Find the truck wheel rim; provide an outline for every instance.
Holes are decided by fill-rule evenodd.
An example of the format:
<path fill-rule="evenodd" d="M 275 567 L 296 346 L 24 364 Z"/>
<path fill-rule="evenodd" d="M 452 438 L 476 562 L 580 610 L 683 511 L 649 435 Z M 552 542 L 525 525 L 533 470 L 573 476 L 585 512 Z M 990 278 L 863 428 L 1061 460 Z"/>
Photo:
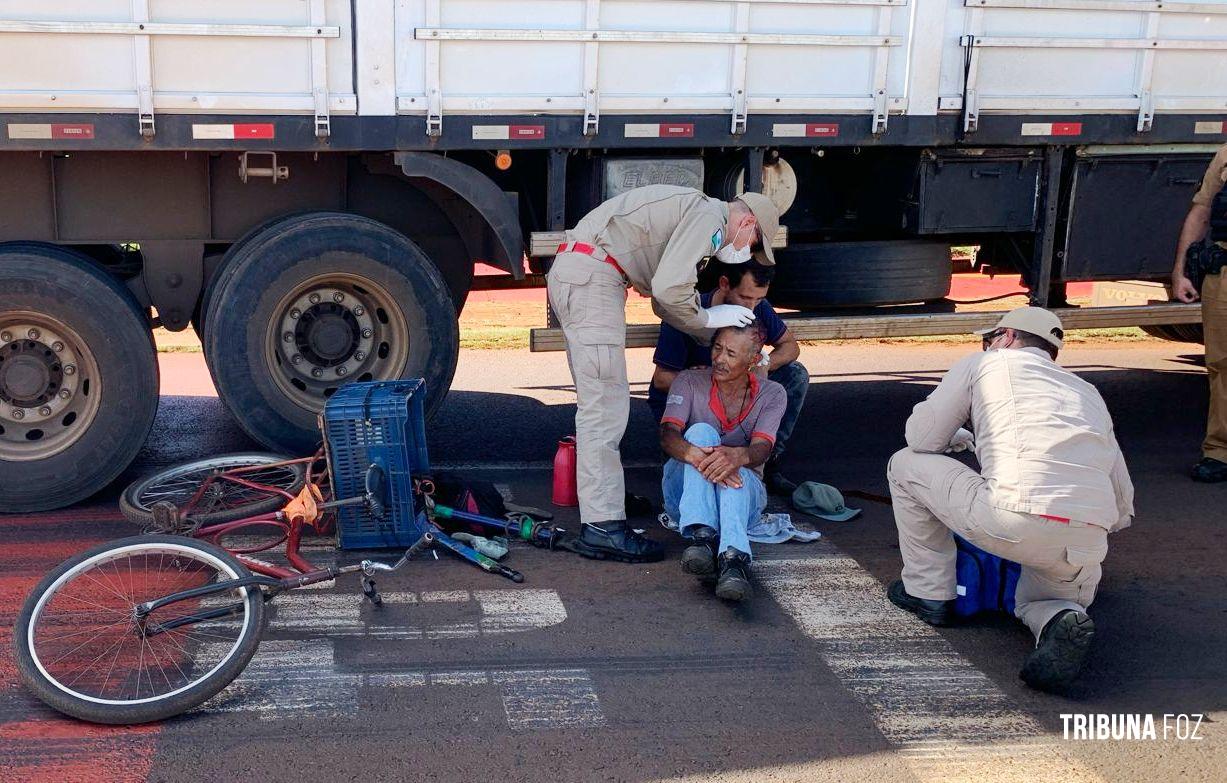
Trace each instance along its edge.
<path fill-rule="evenodd" d="M 382 286 L 364 277 L 338 273 L 308 279 L 288 293 L 278 304 L 266 338 L 265 354 L 271 376 L 281 391 L 298 406 L 311 411 L 320 411 L 328 397 L 345 383 L 400 378 L 409 355 L 410 337 L 406 319 L 400 306 Z"/>
<path fill-rule="evenodd" d="M 94 354 L 75 331 L 59 320 L 44 314 L 20 311 L 0 315 L 0 460 L 27 461 L 45 459 L 70 447 L 88 431 L 98 411 L 102 391 L 100 374 Z"/>

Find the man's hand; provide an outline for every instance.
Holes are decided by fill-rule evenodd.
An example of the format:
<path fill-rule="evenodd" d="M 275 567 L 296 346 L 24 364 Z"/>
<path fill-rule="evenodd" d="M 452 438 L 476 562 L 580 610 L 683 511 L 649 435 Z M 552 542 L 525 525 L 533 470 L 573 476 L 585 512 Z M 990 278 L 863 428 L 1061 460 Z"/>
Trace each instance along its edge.
<path fill-rule="evenodd" d="M 951 439 L 950 444 L 946 450 L 946 453 L 957 453 L 966 451 L 975 452 L 975 446 L 974 437 L 972 433 L 966 429 L 960 428 Z"/>
<path fill-rule="evenodd" d="M 687 443 L 687 451 L 686 462 L 697 469 L 702 470 L 701 466 L 710 454 L 715 450 L 714 447 L 702 447 Z"/>
<path fill-rule="evenodd" d="M 719 446 L 712 449 L 697 467 L 707 480 L 719 484 L 732 488 L 741 488 L 739 469 L 746 464 L 745 449 L 723 446 Z"/>
<path fill-rule="evenodd" d="M 752 310 L 738 305 L 722 304 L 701 310 L 705 322 L 705 326 L 710 329 L 716 329 L 729 326 L 746 326 L 755 320 L 755 316 Z"/>
<path fill-rule="evenodd" d="M 1189 278 L 1180 273 L 1175 273 L 1172 277 L 1172 299 L 1187 303 L 1191 303 L 1199 300 L 1199 293 L 1192 283 Z"/>

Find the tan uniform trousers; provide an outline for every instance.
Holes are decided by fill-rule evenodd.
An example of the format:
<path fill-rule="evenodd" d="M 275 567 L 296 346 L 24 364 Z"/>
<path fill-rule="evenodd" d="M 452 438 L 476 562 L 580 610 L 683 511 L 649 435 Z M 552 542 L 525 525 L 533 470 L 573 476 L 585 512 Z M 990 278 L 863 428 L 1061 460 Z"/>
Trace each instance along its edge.
<path fill-rule="evenodd" d="M 932 600 L 950 600 L 956 597 L 956 549 L 951 530 L 983 550 L 1023 565 L 1016 593 L 1015 613 L 1038 638 L 1047 622 L 1064 609 L 1084 611 L 1092 603 L 1101 575 L 1101 563 L 1107 553 L 1106 529 L 1095 525 L 1059 522 L 1035 515 L 1009 511 L 989 505 L 988 480 L 956 460 L 943 455 L 918 453 L 907 449 L 895 453 L 888 466 L 888 477 L 903 562 L 902 578 L 907 592 L 914 597 Z"/>
<path fill-rule="evenodd" d="M 578 495 L 582 522 L 591 524 L 626 519 L 624 480 L 620 449 L 629 414 L 629 389 L 625 356 L 625 312 L 627 289 L 621 274 L 611 265 L 579 253 L 564 253 L 556 256 L 549 273 L 547 283 L 549 299 L 564 332 L 569 366 L 573 377 L 577 396 L 576 426 Z"/>
<path fill-rule="evenodd" d="M 1227 463 L 1227 288 L 1223 279 L 1227 271 L 1206 276 L 1201 292 L 1205 343 L 1205 362 L 1209 381 L 1210 397 L 1206 436 L 1202 447 L 1203 456 Z"/>

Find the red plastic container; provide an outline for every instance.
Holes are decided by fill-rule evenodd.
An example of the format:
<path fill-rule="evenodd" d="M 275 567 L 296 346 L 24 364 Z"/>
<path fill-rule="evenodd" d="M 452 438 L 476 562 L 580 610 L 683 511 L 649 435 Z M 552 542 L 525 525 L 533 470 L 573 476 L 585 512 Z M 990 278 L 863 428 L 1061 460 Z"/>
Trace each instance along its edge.
<path fill-rule="evenodd" d="M 576 442 L 574 436 L 567 436 L 559 441 L 553 464 L 553 487 L 552 502 L 556 505 L 566 507 L 573 507 L 578 505 L 576 468 Z"/>

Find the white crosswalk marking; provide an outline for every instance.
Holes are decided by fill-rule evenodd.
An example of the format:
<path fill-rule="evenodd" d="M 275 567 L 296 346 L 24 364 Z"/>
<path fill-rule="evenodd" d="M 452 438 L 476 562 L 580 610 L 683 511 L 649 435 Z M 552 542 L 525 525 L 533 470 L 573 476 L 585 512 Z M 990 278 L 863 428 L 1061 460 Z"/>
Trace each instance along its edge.
<path fill-rule="evenodd" d="M 288 712 L 320 717 L 353 716 L 359 711 L 364 688 L 498 687 L 509 727 L 514 730 L 540 730 L 604 725 L 604 716 L 589 672 L 583 669 L 479 670 L 352 672 L 335 660 L 335 637 L 360 636 L 377 639 L 467 638 L 518 633 L 546 628 L 566 621 L 567 613 L 556 591 L 537 589 L 384 593 L 384 606 L 376 609 L 356 595 L 318 592 L 291 592 L 277 598 L 268 627 L 271 634 L 311 634 L 307 639 L 266 639 L 245 671 L 228 688 L 200 708 L 203 713 L 250 713 L 261 719 L 274 719 Z M 430 625 L 416 624 L 401 610 L 430 604 L 463 606 L 475 603 L 480 618 Z"/>
<path fill-rule="evenodd" d="M 1017 710 L 1010 699 L 931 627 L 888 603 L 881 583 L 833 546 L 824 542 L 811 545 L 814 559 L 759 561 L 755 567 L 761 583 L 806 634 L 820 645 L 824 660 L 845 687 L 868 708 L 883 735 L 895 746 L 921 783 L 992 780 L 996 783 L 1031 783 L 1036 780 L 1097 781 L 1101 779 L 1067 756 L 1052 742 L 1044 741 L 1046 732 L 1035 720 Z"/>
<path fill-rule="evenodd" d="M 290 591 L 271 604 L 270 632 L 309 633 L 324 636 L 361 636 L 384 639 L 457 639 L 532 631 L 560 624 L 566 620 L 566 611 L 556 591 L 544 589 L 422 592 L 383 592 L 383 607 L 373 607 L 358 594 Z M 465 604 L 473 602 L 481 612 L 478 619 L 427 624 L 415 619 L 412 611 L 403 611 L 404 607 L 427 604 Z"/>
<path fill-rule="evenodd" d="M 605 720 L 589 671 L 582 669 L 563 670 L 504 671 L 492 673 L 493 680 L 500 685 L 504 707 L 510 728 L 520 730 L 605 726 Z"/>

